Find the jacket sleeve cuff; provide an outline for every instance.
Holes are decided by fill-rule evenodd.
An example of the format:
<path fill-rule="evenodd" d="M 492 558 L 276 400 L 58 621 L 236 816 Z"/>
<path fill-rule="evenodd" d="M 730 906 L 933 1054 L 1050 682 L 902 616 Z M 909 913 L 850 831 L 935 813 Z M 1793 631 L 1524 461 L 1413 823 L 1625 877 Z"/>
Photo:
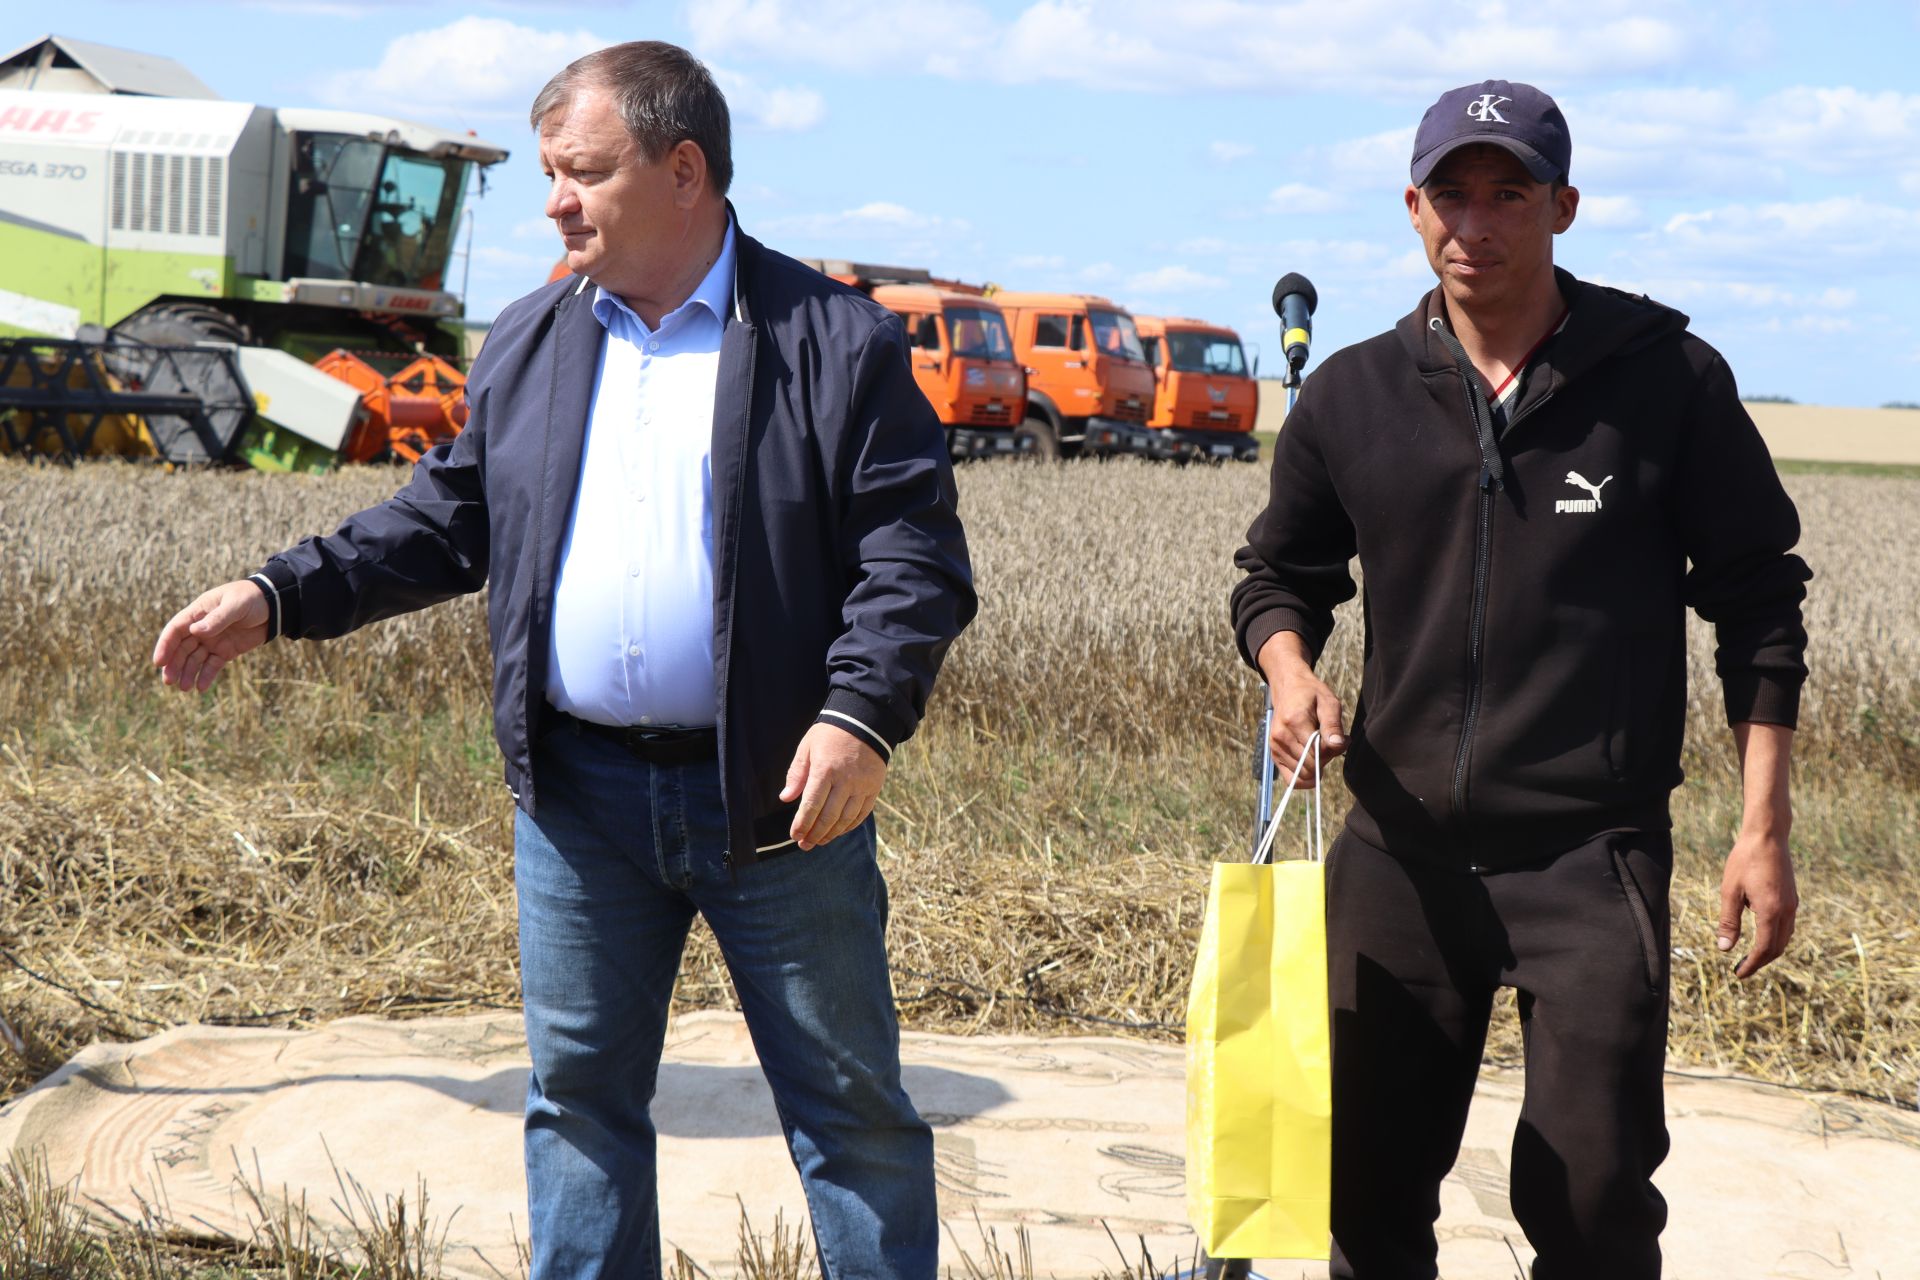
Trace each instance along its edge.
<path fill-rule="evenodd" d="M 816 723 L 830 724 L 853 734 L 869 744 L 885 760 L 890 762 L 894 744 L 908 736 L 909 731 L 883 708 L 858 694 L 844 689 L 833 689 L 829 694 L 824 707 L 816 718 Z"/>
<path fill-rule="evenodd" d="M 1728 724 L 1758 723 L 1779 725 L 1790 729 L 1796 727 L 1801 685 L 1799 680 L 1782 680 L 1768 673 L 1748 671 L 1723 676 L 1723 691 Z"/>
<path fill-rule="evenodd" d="M 248 580 L 259 586 L 268 601 L 270 612 L 268 640 L 289 636 L 297 637 L 301 632 L 298 580 L 293 570 L 278 558 L 268 561 L 260 570 L 250 575 Z"/>
<path fill-rule="evenodd" d="M 1299 634 L 1305 642 L 1311 662 L 1317 662 L 1325 640 L 1325 636 L 1318 636 L 1304 614 L 1285 606 L 1276 606 L 1263 611 L 1248 622 L 1243 633 L 1245 646 L 1243 656 L 1248 665 L 1259 673 L 1258 653 L 1274 635 L 1287 631 Z"/>

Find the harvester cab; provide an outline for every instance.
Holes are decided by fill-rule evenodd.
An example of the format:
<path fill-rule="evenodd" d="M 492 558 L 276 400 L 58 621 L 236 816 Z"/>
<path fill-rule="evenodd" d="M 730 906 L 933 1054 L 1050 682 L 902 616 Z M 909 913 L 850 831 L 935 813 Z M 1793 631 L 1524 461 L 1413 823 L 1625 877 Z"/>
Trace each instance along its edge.
<path fill-rule="evenodd" d="M 156 89 L 114 84 L 111 67 L 147 65 L 120 51 L 51 37 L 0 60 L 0 452 L 144 452 L 172 462 L 245 462 L 267 470 L 321 470 L 343 460 L 415 459 L 464 425 L 462 299 L 449 276 L 476 174 L 506 158 L 506 150 L 472 136 L 362 112 L 274 108 L 202 97 L 150 96 Z M 140 429 L 100 432 L 102 409 L 136 420 Z"/>
<path fill-rule="evenodd" d="M 936 278 L 924 270 L 830 260 L 805 260 L 815 269 L 862 292 L 901 317 L 907 335 L 914 378 L 946 430 L 950 454 L 956 459 L 1032 452 L 1034 439 L 1019 429 L 1027 396 L 1026 379 L 1014 350 L 1002 311 L 986 287 Z"/>
<path fill-rule="evenodd" d="M 1153 399 L 1153 381 L 1132 315 L 1108 299 L 1092 295 L 1002 292 L 994 295 L 1008 319 L 1015 350 L 1028 375 L 1025 431 L 1036 440 L 1036 451 L 1046 456 L 1069 457 L 1084 452 L 1095 456 L 1147 452 L 1151 441 L 1146 426 Z"/>
<path fill-rule="evenodd" d="M 1240 339 L 1233 330 L 1192 318 L 1137 316 L 1136 320 L 1149 364 L 1153 369 L 1156 385 L 1153 413 L 1147 425 L 1154 434 L 1155 456 L 1179 459 L 1258 460 L 1258 440 L 1253 434 L 1258 405 L 1258 387 L 1250 371 Z"/>

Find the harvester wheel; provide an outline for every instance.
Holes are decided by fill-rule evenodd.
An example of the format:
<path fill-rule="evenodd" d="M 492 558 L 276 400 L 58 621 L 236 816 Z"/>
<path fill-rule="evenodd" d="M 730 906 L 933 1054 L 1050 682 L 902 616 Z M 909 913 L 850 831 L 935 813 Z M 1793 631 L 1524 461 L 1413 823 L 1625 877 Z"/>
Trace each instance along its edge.
<path fill-rule="evenodd" d="M 103 360 L 110 374 L 133 389 L 196 396 L 203 408 L 192 416 L 148 415 L 147 426 L 158 454 L 171 463 L 216 463 L 230 460 L 236 439 L 253 416 L 252 398 L 231 355 L 216 351 L 165 352 L 152 349 L 188 347 L 205 342 L 248 346 L 252 339 L 245 325 L 226 313 L 210 306 L 185 302 L 161 302 L 142 309 L 113 327 Z M 113 337 L 134 339 L 115 348 Z"/>
<path fill-rule="evenodd" d="M 171 346 L 188 345 L 204 341 L 249 345 L 252 339 L 245 325 L 220 309 L 200 304 L 179 302 L 167 302 L 150 305 L 114 325 L 113 331 L 150 344 Z"/>
<path fill-rule="evenodd" d="M 1051 421 L 1043 417 L 1034 416 L 1026 419 L 1016 430 L 1016 438 L 1027 438 L 1032 440 L 1031 457 L 1048 461 L 1059 461 L 1063 455 L 1057 432 Z"/>

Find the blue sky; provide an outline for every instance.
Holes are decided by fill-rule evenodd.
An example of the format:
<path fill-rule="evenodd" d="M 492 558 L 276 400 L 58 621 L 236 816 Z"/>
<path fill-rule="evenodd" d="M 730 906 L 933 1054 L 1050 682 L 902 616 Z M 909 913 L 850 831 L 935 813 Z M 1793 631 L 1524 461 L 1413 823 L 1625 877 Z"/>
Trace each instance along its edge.
<path fill-rule="evenodd" d="M 472 130 L 513 149 L 477 210 L 470 313 L 483 317 L 541 282 L 557 253 L 524 108 L 543 81 L 573 56 L 619 39 L 662 38 L 694 48 L 717 72 L 735 110 L 736 202 L 744 229 L 785 252 L 922 266 L 970 280 L 1106 294 L 1141 312 L 1193 315 L 1234 325 L 1273 362 L 1277 344 L 1268 298 L 1277 275 L 1300 270 L 1318 285 L 1317 354 L 1388 328 L 1432 282 L 1400 202 L 1414 125 L 1439 90 L 1488 77 L 1528 80 L 1556 95 L 1570 120 L 1582 213 L 1556 254 L 1576 274 L 1650 294 L 1691 314 L 1695 330 L 1727 354 L 1745 391 L 1844 406 L 1920 399 L 1920 4 L 1912 0 L 1810 4 L 1594 0 L 1254 3 L 1249 0 L 725 0 L 551 3 L 318 0 L 71 0 L 57 7 L 0 6 L 0 47 L 16 47 L 48 31 L 177 57 L 225 97 L 277 106 L 348 106 Z"/>

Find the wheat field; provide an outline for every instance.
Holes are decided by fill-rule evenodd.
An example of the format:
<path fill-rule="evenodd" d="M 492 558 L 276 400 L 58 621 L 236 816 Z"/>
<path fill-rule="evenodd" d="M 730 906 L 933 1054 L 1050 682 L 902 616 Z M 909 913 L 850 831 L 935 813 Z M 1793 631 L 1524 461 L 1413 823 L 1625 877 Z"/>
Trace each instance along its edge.
<path fill-rule="evenodd" d="M 22 1041 L 0 1064 L 0 1096 L 19 1091 L 92 1037 L 134 1038 L 188 1019 L 290 1025 L 357 1013 L 409 1014 L 516 1003 L 509 807 L 488 727 L 488 659 L 482 602 L 465 598 L 328 645 L 278 643 L 240 663 L 201 701 L 162 691 L 145 662 L 160 623 L 191 596 L 391 491 L 400 475 L 368 468 L 323 477 L 175 474 L 113 463 L 69 468 L 0 465 L 0 981 L 0 1013 Z M 896 984 L 904 1020 L 921 1028 L 1177 1033 L 1210 860 L 1245 855 L 1258 684 L 1235 658 L 1226 615 L 1232 552 L 1264 496 L 1264 467 L 1188 468 L 1119 464 L 969 466 L 960 479 L 983 611 L 952 652 L 926 727 L 898 756 L 880 811 L 882 854 L 893 887 Z M 1812 1087 L 1846 1088 L 1913 1107 L 1920 1068 L 1920 943 L 1912 905 L 1920 830 L 1919 480 L 1795 474 L 1812 583 L 1810 677 L 1795 752 L 1801 926 L 1789 955 L 1745 984 L 1712 949 L 1719 866 L 1740 815 L 1738 785 L 1705 630 L 1693 634 L 1687 785 L 1676 804 L 1674 1057 Z M 730 1004 L 731 993 L 711 940 L 697 934 L 677 998 L 683 1008 Z M 1351 703 L 1359 671 L 1359 614 L 1349 605 L 1322 667 Z M 1488 1053 L 1511 1060 L 1519 1040 L 1505 1017 Z"/>

